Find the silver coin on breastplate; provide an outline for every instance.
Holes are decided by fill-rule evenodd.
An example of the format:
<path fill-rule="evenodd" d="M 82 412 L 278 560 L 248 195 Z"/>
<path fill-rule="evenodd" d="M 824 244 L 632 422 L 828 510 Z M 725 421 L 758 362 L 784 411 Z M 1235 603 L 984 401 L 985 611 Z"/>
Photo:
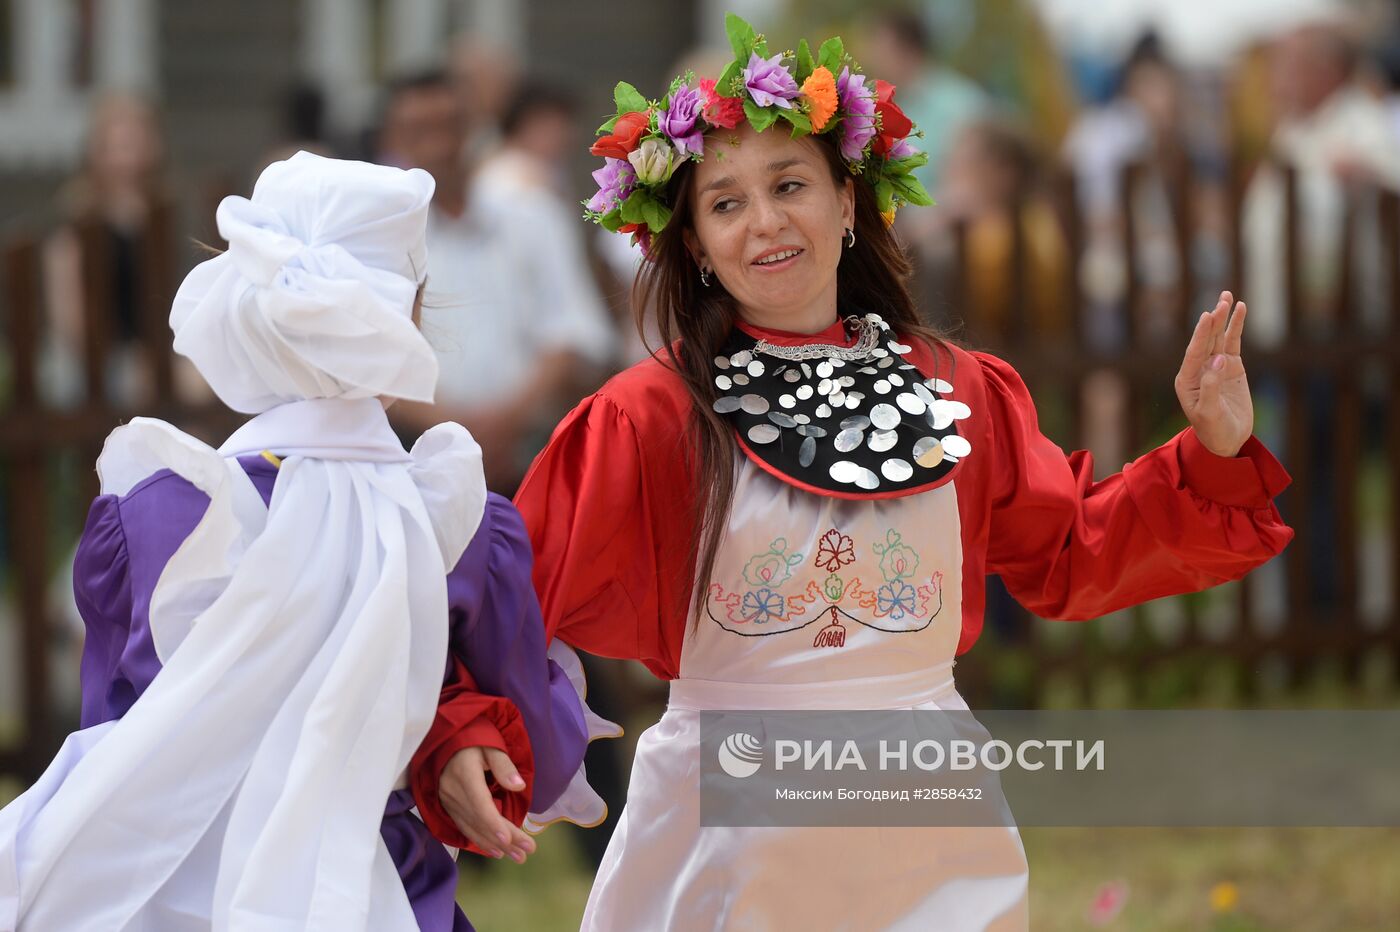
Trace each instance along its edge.
<path fill-rule="evenodd" d="M 922 415 L 926 409 L 927 405 L 914 394 L 909 392 L 904 392 L 897 395 L 895 401 L 899 408 L 908 413 L 915 416 Z"/>
<path fill-rule="evenodd" d="M 748 432 L 748 437 L 750 441 L 758 444 L 764 444 L 771 443 L 779 437 L 780 431 L 778 427 L 772 424 L 758 424 L 751 427 Z"/>
<path fill-rule="evenodd" d="M 848 453 L 860 447 L 864 440 L 864 435 L 861 430 L 853 428 L 840 430 L 834 440 L 834 446 L 839 453 Z"/>
<path fill-rule="evenodd" d="M 899 412 L 894 406 L 884 403 L 876 404 L 871 410 L 870 417 L 873 425 L 880 430 L 892 430 L 899 426 L 901 418 Z"/>
<path fill-rule="evenodd" d="M 729 414 L 738 411 L 741 407 L 741 402 L 738 397 L 730 396 L 725 396 L 716 400 L 713 405 L 714 410 L 718 413 L 723 414 Z"/>
<path fill-rule="evenodd" d="M 913 476 L 913 467 L 906 461 L 899 458 L 891 458 L 884 461 L 881 466 L 881 473 L 887 480 L 898 483 L 906 481 Z"/>
<path fill-rule="evenodd" d="M 742 409 L 747 413 L 753 415 L 761 415 L 766 413 L 770 407 L 768 400 L 762 395 L 750 393 L 742 396 L 740 400 Z"/>
<path fill-rule="evenodd" d="M 884 452 L 893 448 L 898 443 L 898 432 L 894 430 L 876 430 L 869 435 L 868 448 L 874 452 Z"/>
<path fill-rule="evenodd" d="M 968 455 L 971 451 L 971 445 L 966 439 L 958 435 L 952 435 L 944 438 L 942 442 L 943 449 L 948 455 L 960 458 Z"/>
<path fill-rule="evenodd" d="M 923 468 L 933 468 L 943 461 L 944 453 L 942 445 L 937 438 L 925 437 L 915 442 L 913 449 L 913 455 L 916 463 Z"/>

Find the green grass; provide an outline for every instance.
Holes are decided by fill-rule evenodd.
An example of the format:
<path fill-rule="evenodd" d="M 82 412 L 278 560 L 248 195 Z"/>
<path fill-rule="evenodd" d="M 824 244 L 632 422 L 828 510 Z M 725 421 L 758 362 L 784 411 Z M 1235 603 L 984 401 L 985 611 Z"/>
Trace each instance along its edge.
<path fill-rule="evenodd" d="M 1277 929 L 1346 932 L 1392 928 L 1400 908 L 1400 829 L 1175 829 L 1029 828 L 1022 830 L 1030 865 L 1032 929 L 1045 932 L 1089 929 L 1088 910 L 1104 884 L 1125 883 L 1128 895 L 1120 914 L 1103 928 L 1139 932 L 1196 929 L 1240 932 Z M 481 931 L 525 929 L 540 932 L 577 929 L 591 879 L 572 845 L 571 827 L 555 826 L 540 837 L 540 851 L 523 866 L 497 863 L 484 873 L 465 870 L 458 898 Z M 1229 884 L 1239 896 L 1233 908 L 1223 911 L 1212 908 L 1212 890 Z"/>
<path fill-rule="evenodd" d="M 1121 914 L 1105 928 L 1147 932 L 1188 929 L 1247 930 L 1297 929 L 1312 932 L 1394 929 L 1400 904 L 1400 829 L 1317 828 L 1303 829 L 1115 829 L 1029 828 L 1022 831 L 1031 868 L 1032 928 L 1054 932 L 1087 928 L 1088 908 L 1104 883 L 1126 883 L 1128 894 Z M 1225 912 L 1212 909 L 1211 890 L 1224 883 L 1238 890 L 1237 906 Z"/>

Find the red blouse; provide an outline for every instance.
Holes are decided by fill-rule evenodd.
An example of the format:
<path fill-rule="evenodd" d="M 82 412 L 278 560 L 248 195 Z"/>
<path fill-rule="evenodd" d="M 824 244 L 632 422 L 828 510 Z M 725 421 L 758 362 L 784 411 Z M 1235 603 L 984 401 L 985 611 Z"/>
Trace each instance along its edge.
<path fill-rule="evenodd" d="M 1213 455 L 1189 428 L 1101 482 L 1094 482 L 1092 458 L 1084 451 L 1068 455 L 1039 432 L 1034 404 L 1022 379 L 1006 362 L 990 355 L 942 345 L 936 351 L 916 340 L 905 340 L 915 348 L 908 358 L 928 377 L 946 378 L 973 413 L 958 425 L 973 449 L 948 478 L 957 483 L 964 556 L 961 653 L 971 648 L 982 629 L 986 574 L 999 574 L 1018 601 L 1040 617 L 1084 620 L 1162 596 L 1194 591 L 1238 578 L 1282 551 L 1293 536 L 1271 501 L 1290 481 L 1285 469 L 1252 437 L 1234 459 Z M 690 450 L 691 401 L 679 377 L 664 363 L 653 358 L 622 372 L 565 418 L 525 479 L 516 499 L 535 551 L 534 578 L 548 633 L 592 654 L 642 660 L 659 678 L 676 678 L 695 569 L 690 546 L 699 486 Z M 749 333 L 776 343 L 851 343 L 839 321 L 825 332 L 804 337 L 744 326 Z"/>

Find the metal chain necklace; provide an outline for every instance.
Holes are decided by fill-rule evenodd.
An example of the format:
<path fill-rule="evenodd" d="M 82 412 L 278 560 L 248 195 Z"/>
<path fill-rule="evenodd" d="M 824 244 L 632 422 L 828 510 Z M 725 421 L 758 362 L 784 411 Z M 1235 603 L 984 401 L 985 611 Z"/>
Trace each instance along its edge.
<path fill-rule="evenodd" d="M 877 344 L 881 328 L 878 324 L 859 316 L 851 315 L 844 319 L 847 328 L 859 334 L 857 341 L 852 347 L 843 347 L 832 344 L 810 344 L 791 346 L 776 345 L 760 339 L 753 348 L 752 352 L 790 361 L 833 358 L 849 362 L 867 359 Z"/>

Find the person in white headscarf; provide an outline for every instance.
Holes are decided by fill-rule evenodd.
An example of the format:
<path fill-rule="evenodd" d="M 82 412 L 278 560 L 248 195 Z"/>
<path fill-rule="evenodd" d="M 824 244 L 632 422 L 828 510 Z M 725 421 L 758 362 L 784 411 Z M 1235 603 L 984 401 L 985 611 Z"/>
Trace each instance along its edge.
<path fill-rule="evenodd" d="M 75 560 L 75 593 L 89 631 L 83 663 L 83 722 L 38 783 L 0 813 L 0 930 L 193 929 L 443 930 L 470 928 L 454 904 L 455 867 L 414 808 L 445 771 L 465 776 L 474 804 L 456 828 L 462 847 L 522 861 L 534 844 L 516 827 L 527 814 L 588 813 L 590 800 L 580 763 L 589 734 L 606 728 L 586 716 L 567 672 L 577 659 L 556 650 L 547 660 L 524 530 L 512 506 L 485 490 L 479 447 L 459 424 L 434 426 L 407 453 L 386 421 L 385 406 L 396 398 L 431 402 L 438 372 L 434 353 L 415 326 L 427 260 L 423 229 L 434 183 L 428 174 L 302 154 L 268 167 L 250 199 L 229 197 L 217 213 L 228 251 L 195 267 L 179 289 L 171 315 L 174 344 L 229 407 L 254 416 L 216 451 L 163 421 L 139 418 L 111 434 L 97 464 L 103 485 Z M 433 722 L 440 693 L 459 713 L 451 728 Z"/>

